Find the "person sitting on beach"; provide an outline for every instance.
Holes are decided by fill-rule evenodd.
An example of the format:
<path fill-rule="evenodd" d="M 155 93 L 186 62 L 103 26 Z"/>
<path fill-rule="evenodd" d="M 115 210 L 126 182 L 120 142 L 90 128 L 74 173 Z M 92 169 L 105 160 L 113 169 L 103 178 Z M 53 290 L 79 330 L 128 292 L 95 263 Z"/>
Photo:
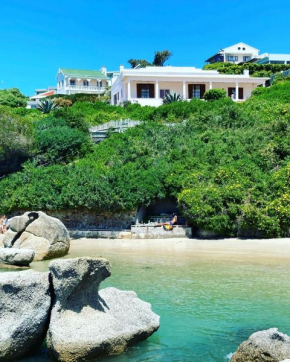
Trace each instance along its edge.
<path fill-rule="evenodd" d="M 173 213 L 173 217 L 170 221 L 162 223 L 156 223 L 155 226 L 163 226 L 165 230 L 171 230 L 173 229 L 173 225 L 178 223 L 177 222 L 178 218 L 176 213 Z"/>

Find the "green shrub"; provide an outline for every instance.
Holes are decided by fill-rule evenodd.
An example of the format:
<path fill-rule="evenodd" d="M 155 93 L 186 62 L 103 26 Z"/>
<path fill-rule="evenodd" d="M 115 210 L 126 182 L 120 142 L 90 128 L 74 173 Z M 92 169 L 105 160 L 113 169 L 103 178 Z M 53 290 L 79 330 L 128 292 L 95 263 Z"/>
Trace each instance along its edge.
<path fill-rule="evenodd" d="M 36 142 L 37 154 L 36 159 L 39 164 L 50 164 L 59 162 L 63 163 L 71 160 L 76 157 L 81 157 L 88 153 L 92 149 L 92 145 L 87 135 L 77 129 L 73 129 L 66 126 L 56 126 L 44 129 L 38 129 L 36 133 Z"/>
<path fill-rule="evenodd" d="M 27 103 L 27 97 L 22 94 L 19 90 L 18 88 L 10 88 L 12 89 L 8 89 L 0 90 L 0 105 L 8 106 L 13 108 L 20 107 L 26 107 Z"/>
<path fill-rule="evenodd" d="M 31 122 L 24 120 L 17 116 L 4 113 L 0 113 L 0 173 L 0 177 L 9 173 L 17 171 L 21 169 L 21 164 L 27 160 L 32 153 L 34 140 L 33 139 L 33 130 Z"/>
<path fill-rule="evenodd" d="M 216 100 L 224 98 L 228 97 L 227 96 L 226 91 L 223 89 L 211 89 L 207 91 L 206 91 L 203 98 L 208 101 Z"/>
<path fill-rule="evenodd" d="M 78 129 L 79 130 L 83 132 L 88 133 L 88 131 L 89 123 L 86 121 L 84 113 L 79 110 L 74 108 L 75 107 L 66 107 L 64 108 L 59 108 L 54 111 L 52 115 L 56 118 L 60 118 L 64 119 L 69 127 Z"/>

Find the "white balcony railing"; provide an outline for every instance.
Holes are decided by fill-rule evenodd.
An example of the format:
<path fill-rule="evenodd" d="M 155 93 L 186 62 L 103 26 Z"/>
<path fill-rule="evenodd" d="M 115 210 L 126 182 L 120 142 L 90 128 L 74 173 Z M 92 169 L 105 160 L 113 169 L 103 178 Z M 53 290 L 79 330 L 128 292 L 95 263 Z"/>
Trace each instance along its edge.
<path fill-rule="evenodd" d="M 73 85 L 67 85 L 66 84 L 65 89 L 69 90 L 86 91 L 93 91 L 104 92 L 106 89 L 106 87 L 95 86 L 91 86 Z"/>

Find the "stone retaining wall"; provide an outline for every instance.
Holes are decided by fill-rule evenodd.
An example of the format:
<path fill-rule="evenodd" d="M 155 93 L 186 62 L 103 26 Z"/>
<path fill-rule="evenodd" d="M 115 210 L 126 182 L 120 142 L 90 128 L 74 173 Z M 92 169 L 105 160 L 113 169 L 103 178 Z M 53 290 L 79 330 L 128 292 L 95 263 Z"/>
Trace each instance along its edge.
<path fill-rule="evenodd" d="M 85 209 L 76 209 L 72 210 L 63 210 L 51 211 L 43 210 L 44 212 L 53 217 L 55 217 L 61 220 L 67 228 L 84 230 L 101 229 L 117 229 L 119 230 L 130 229 L 130 226 L 135 223 L 136 211 L 121 212 L 117 213 L 101 212 L 93 210 Z M 9 216 L 9 218 L 14 216 L 21 215 L 25 212 L 30 210 L 18 210 L 18 211 Z"/>
<path fill-rule="evenodd" d="M 161 238 L 159 239 L 167 238 L 184 237 L 188 238 L 192 236 L 192 231 L 190 227 L 183 226 L 181 225 L 177 225 L 173 226 L 173 229 L 168 231 L 163 228 L 162 226 L 155 227 L 150 225 L 132 225 L 131 230 L 133 240 L 134 239 L 142 238 L 143 239 L 156 239 Z"/>

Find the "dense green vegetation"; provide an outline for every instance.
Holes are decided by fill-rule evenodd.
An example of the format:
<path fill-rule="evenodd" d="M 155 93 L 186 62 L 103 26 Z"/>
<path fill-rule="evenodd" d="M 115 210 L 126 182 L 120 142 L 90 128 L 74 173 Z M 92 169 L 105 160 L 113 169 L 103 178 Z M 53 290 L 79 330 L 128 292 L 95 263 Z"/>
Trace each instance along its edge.
<path fill-rule="evenodd" d="M 13 138 L 23 141 L 9 144 L 8 138 L 1 143 L 0 154 L 3 160 L 9 158 L 9 153 L 20 145 L 26 161 L 21 172 L 17 172 L 13 169 L 1 171 L 3 175 L 11 173 L 0 181 L 0 211 L 8 213 L 17 209 L 37 209 L 92 208 L 98 210 L 133 210 L 142 204 L 149 204 L 158 199 L 175 198 L 184 214 L 193 227 L 216 232 L 225 236 L 259 236 L 272 237 L 289 235 L 290 213 L 290 81 L 284 80 L 277 83 L 270 88 L 258 88 L 247 102 L 238 104 L 227 98 L 205 101 L 198 100 L 173 102 L 156 108 L 127 104 L 123 107 L 113 106 L 97 101 L 74 101 L 71 106 L 64 106 L 44 115 L 38 110 L 15 109 L 4 107 L 0 109 L 0 114 Z M 142 125 L 128 130 L 123 134 L 113 133 L 108 139 L 97 145 L 92 144 L 87 130 L 89 126 L 120 118 L 127 118 L 145 121 Z"/>
<path fill-rule="evenodd" d="M 27 103 L 27 97 L 26 97 L 20 92 L 18 88 L 10 88 L 12 89 L 8 89 L 0 90 L 0 105 L 7 106 L 14 108 L 19 107 L 25 107 Z"/>
<path fill-rule="evenodd" d="M 242 74 L 244 70 L 249 70 L 250 75 L 257 77 L 271 77 L 273 74 L 290 69 L 290 65 L 280 64 L 259 64 L 253 63 L 235 64 L 231 63 L 217 62 L 218 63 L 209 64 L 205 65 L 203 69 L 208 70 L 217 70 L 221 73 L 226 74 Z"/>

